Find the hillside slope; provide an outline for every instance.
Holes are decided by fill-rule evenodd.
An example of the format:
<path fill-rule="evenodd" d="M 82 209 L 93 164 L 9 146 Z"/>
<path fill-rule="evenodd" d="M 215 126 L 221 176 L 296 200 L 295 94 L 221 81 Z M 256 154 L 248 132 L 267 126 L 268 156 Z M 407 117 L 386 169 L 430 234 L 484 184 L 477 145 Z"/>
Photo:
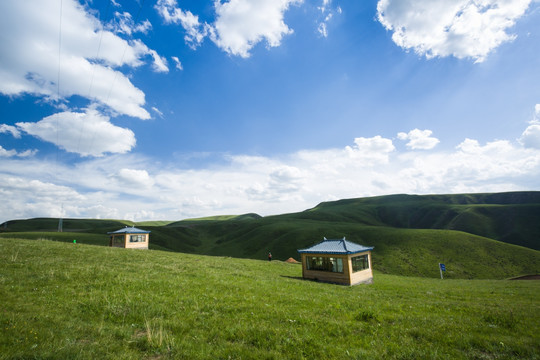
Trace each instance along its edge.
<path fill-rule="evenodd" d="M 375 226 L 384 226 L 413 229 L 434 229 L 457 230 L 513 244 L 540 250 L 540 192 L 512 192 L 508 193 L 444 195 L 395 195 L 378 197 L 342 200 L 322 203 L 314 208 L 292 216 L 299 218 L 352 222 Z"/>
<path fill-rule="evenodd" d="M 16 239 L 0 239 L 0 292 L 2 303 L 0 314 L 0 359 L 7 359 L 274 359 L 538 359 L 540 355 L 540 324 L 532 314 L 538 313 L 540 281 L 445 280 L 385 275 L 375 272 L 374 284 L 349 287 L 301 280 L 301 266 L 278 261 L 271 262 L 154 251 L 138 251 L 46 241 L 32 241 Z"/>
<path fill-rule="evenodd" d="M 261 217 L 255 214 L 201 218 L 174 222 L 145 222 L 144 229 L 152 231 L 150 248 L 188 253 L 227 256 L 242 258 L 265 259 L 269 250 L 276 259 L 298 258 L 297 249 L 308 247 L 323 239 L 347 237 L 351 241 L 374 247 L 373 258 L 374 268 L 385 273 L 413 276 L 438 277 L 438 263 L 446 263 L 449 278 L 506 278 L 526 274 L 540 274 L 540 192 L 520 192 L 516 193 L 418 196 L 400 195 L 344 200 L 322 203 L 314 208 L 298 213 Z M 108 245 L 107 232 L 133 223 L 108 220 L 64 219 L 64 233 L 53 233 L 58 224 L 58 219 L 31 219 L 22 221 L 10 221 L 3 237 L 17 232 L 17 237 L 54 239 L 67 242 L 77 238 L 78 242 L 100 245 Z"/>

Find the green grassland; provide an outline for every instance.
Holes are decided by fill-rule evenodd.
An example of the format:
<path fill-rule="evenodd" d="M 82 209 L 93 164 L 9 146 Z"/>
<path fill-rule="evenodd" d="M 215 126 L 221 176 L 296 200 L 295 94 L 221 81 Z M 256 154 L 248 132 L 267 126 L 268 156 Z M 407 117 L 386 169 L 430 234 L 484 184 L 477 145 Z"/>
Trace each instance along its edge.
<path fill-rule="evenodd" d="M 397 195 L 335 201 L 320 204 L 312 209 L 297 213 L 263 217 L 253 214 L 230 216 L 218 216 L 178 221 L 157 221 L 136 223 L 112 220 L 64 219 L 62 233 L 55 232 L 59 220 L 42 218 L 10 221 L 1 227 L 0 237 L 13 237 L 31 239 L 46 239 L 70 242 L 74 239 L 83 244 L 108 245 L 107 232 L 127 226 L 135 225 L 151 231 L 150 249 L 179 252 L 264 260 L 270 250 L 276 259 L 298 258 L 297 250 L 308 247 L 326 238 L 345 238 L 367 246 L 374 246 L 373 257 L 374 268 L 380 273 L 439 278 L 438 263 L 446 263 L 447 277 L 455 279 L 501 279 L 540 272 L 540 192 L 514 192 L 491 194 L 436 195 L 415 196 L 411 195 Z"/>
<path fill-rule="evenodd" d="M 278 261 L 268 261 L 156 251 L 129 250 L 55 241 L 2 238 L 0 244 L 0 359 L 369 359 L 540 359 L 540 323 L 537 315 L 540 311 L 540 281 L 434 279 L 388 275 L 375 271 L 374 284 L 348 287 L 301 280 L 301 266 Z"/>

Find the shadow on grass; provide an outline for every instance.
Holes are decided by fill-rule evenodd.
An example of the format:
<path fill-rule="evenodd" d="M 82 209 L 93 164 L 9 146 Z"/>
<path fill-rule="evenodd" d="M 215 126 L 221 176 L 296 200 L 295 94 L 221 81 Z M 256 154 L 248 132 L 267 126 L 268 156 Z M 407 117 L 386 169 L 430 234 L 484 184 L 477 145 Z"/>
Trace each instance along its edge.
<path fill-rule="evenodd" d="M 295 280 L 308 281 L 314 281 L 310 279 L 306 279 L 300 276 L 295 276 L 281 275 L 281 277 Z"/>

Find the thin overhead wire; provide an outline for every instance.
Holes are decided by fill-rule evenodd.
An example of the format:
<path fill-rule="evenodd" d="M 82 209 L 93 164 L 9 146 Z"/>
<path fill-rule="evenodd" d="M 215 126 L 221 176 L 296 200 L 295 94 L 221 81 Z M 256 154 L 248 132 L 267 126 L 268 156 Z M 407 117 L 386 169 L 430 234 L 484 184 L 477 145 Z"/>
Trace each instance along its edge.
<path fill-rule="evenodd" d="M 85 128 L 86 123 L 84 121 L 79 132 L 79 137 L 77 145 L 76 153 L 79 153 L 83 134 L 84 134 Z M 89 90 L 88 91 L 88 99 L 90 99 L 92 94 L 93 84 L 94 83 L 96 66 L 94 65 L 92 68 L 92 73 Z M 98 59 L 100 52 L 104 32 L 105 32 L 103 27 L 101 31 L 97 50 L 96 54 L 95 59 Z M 111 0 L 107 0 L 107 6 L 105 10 L 105 17 L 108 16 Z M 101 13 L 98 13 L 98 21 L 101 22 Z"/>
<path fill-rule="evenodd" d="M 58 57 L 58 65 L 57 88 L 57 101 L 60 102 L 60 88 L 61 66 L 61 62 L 62 40 L 62 24 L 63 0 L 60 0 L 60 6 L 59 29 L 59 34 Z M 56 153 L 55 174 L 58 174 L 59 150 L 59 119 L 57 116 L 56 121 Z M 62 230 L 63 206 L 63 202 L 59 222 L 59 231 L 63 231 Z"/>
<path fill-rule="evenodd" d="M 116 82 L 118 75 L 118 71 L 116 71 L 107 96 L 104 103 L 108 103 L 109 100 Z M 140 17 L 145 1 L 145 0 L 140 1 L 140 5 L 134 20 L 135 25 L 137 23 Z M 120 64 L 123 64 L 124 59 L 126 54 L 129 43 L 127 40 L 126 42 L 121 59 Z M 91 138 L 90 143 L 89 150 L 93 149 L 93 145 L 95 138 L 95 131 L 94 131 Z"/>
<path fill-rule="evenodd" d="M 60 102 L 60 90 L 61 68 L 61 63 L 62 41 L 62 24 L 63 0 L 60 0 L 59 28 L 58 45 L 58 63 L 57 86 L 57 101 Z M 55 168 L 56 166 L 55 173 L 58 167 L 59 149 L 59 119 L 57 116 L 56 121 L 56 161 Z"/>
<path fill-rule="evenodd" d="M 145 1 L 146 0 L 142 0 L 136 16 L 134 21 L 135 25 L 138 21 L 144 5 Z M 107 96 L 106 101 L 107 102 L 108 102 L 117 78 L 118 72 L 116 72 L 112 83 Z M 126 45 L 125 45 L 120 64 L 124 64 L 123 63 L 127 49 L 129 45 L 129 44 L 126 40 Z"/>

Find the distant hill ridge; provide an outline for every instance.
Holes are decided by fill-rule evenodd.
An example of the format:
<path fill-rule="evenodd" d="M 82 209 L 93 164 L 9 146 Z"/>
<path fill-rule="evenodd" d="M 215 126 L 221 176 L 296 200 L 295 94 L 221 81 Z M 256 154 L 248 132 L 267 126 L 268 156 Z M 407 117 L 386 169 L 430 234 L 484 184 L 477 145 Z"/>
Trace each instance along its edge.
<path fill-rule="evenodd" d="M 513 244 L 540 250 L 540 192 L 536 191 L 522 192 L 493 193 L 479 194 L 435 195 L 398 195 L 353 199 L 348 199 L 322 203 L 314 208 L 303 212 L 307 218 L 313 218 L 324 219 L 345 217 L 352 221 L 357 221 L 367 225 L 417 229 L 440 229 L 457 230 Z"/>

